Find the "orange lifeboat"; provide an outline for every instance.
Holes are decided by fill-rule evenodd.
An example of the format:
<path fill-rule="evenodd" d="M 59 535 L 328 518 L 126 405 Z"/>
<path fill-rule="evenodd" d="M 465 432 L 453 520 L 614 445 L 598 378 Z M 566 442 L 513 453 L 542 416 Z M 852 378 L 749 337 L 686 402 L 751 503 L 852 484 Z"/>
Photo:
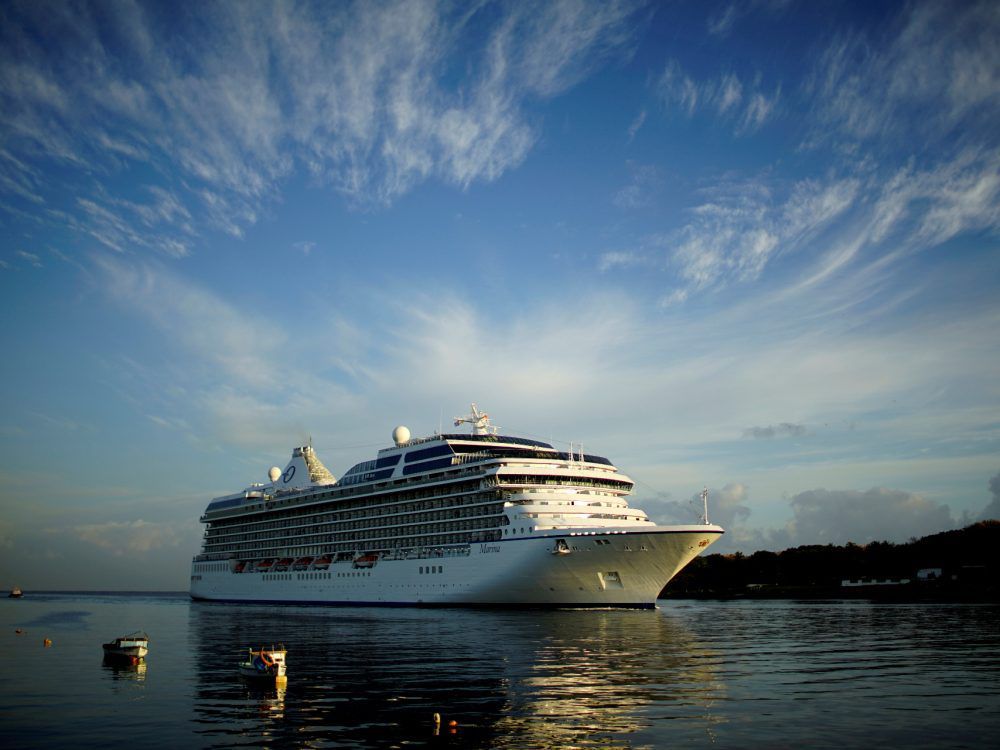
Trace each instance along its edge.
<path fill-rule="evenodd" d="M 378 554 L 365 554 L 354 559 L 353 564 L 353 568 L 371 568 L 375 566 L 379 559 Z"/>

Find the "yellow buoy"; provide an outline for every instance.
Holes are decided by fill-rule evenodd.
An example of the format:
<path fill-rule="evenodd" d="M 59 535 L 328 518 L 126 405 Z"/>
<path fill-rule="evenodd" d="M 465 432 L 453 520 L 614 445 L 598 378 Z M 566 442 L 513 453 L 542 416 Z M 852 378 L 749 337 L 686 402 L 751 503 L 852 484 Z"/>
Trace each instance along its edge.
<path fill-rule="evenodd" d="M 53 644 L 52 643 L 51 639 L 45 638 L 43 641 L 43 646 L 45 647 L 49 647 Z"/>

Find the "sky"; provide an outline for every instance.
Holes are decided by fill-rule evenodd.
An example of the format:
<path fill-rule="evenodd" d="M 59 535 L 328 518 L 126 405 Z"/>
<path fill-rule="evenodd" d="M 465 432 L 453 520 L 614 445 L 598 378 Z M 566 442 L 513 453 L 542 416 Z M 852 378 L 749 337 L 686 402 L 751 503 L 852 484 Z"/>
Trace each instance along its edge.
<path fill-rule="evenodd" d="M 606 455 L 637 482 L 632 501 L 661 523 L 697 521 L 701 487 L 710 488 L 710 517 L 728 530 L 716 552 L 919 537 L 1000 515 L 1000 8 L 992 2 L 522 2 L 121 2 L 6 2 L 0 5 L 0 328 L 0 585 L 36 589 L 186 590 L 207 501 L 260 480 L 308 439 L 335 476 L 389 444 L 395 425 L 429 436 L 478 403 L 504 432 Z"/>

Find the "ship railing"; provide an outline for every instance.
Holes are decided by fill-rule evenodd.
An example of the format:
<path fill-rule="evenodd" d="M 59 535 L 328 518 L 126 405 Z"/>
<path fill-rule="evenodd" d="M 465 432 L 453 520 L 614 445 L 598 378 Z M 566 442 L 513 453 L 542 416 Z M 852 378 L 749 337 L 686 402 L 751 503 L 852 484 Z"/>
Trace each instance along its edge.
<path fill-rule="evenodd" d="M 453 461 L 453 465 L 460 465 L 464 464 L 484 461 L 496 457 L 485 451 L 466 454 L 456 456 Z"/>
<path fill-rule="evenodd" d="M 462 557 L 470 556 L 471 550 L 470 545 L 465 545 L 442 547 L 402 548 L 386 552 L 381 555 L 381 560 L 403 560 Z"/>
<path fill-rule="evenodd" d="M 457 480 L 476 477 L 477 470 L 470 468 L 457 472 L 458 465 L 454 465 L 446 477 L 429 482 L 426 476 L 414 476 L 402 477 L 375 483 L 367 483 L 345 487 L 337 485 L 323 485 L 322 487 L 337 491 L 337 495 L 316 497 L 315 487 L 291 490 L 282 490 L 265 498 L 268 502 L 267 510 L 298 504 L 303 500 L 307 503 L 322 503 L 354 498 L 359 495 L 372 495 L 373 488 L 377 490 L 376 495 L 416 484 L 431 486 L 453 483 Z M 227 508 L 200 515 L 199 522 L 206 523 L 227 519 L 245 514 L 248 509 L 264 510 L 264 504 L 258 501 L 231 508 Z M 488 483 L 491 487 L 496 484 L 495 480 Z M 465 457 L 459 456 L 455 459 L 460 459 Z M 466 462 L 460 460 L 459 465 Z M 483 460 L 477 457 L 476 461 Z"/>
<path fill-rule="evenodd" d="M 198 562 L 213 561 L 221 561 L 235 559 L 239 556 L 235 553 L 229 552 L 221 552 L 217 553 L 205 553 L 199 554 L 194 557 L 194 561 Z"/>

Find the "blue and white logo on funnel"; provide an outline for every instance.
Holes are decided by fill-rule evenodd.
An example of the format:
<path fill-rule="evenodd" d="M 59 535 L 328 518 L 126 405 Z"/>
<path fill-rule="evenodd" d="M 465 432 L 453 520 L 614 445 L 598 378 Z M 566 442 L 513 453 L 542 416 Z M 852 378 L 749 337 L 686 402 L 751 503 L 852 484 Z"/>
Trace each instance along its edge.
<path fill-rule="evenodd" d="M 282 475 L 282 479 L 283 483 L 287 483 L 291 481 L 295 474 L 296 467 L 290 464 Z"/>

